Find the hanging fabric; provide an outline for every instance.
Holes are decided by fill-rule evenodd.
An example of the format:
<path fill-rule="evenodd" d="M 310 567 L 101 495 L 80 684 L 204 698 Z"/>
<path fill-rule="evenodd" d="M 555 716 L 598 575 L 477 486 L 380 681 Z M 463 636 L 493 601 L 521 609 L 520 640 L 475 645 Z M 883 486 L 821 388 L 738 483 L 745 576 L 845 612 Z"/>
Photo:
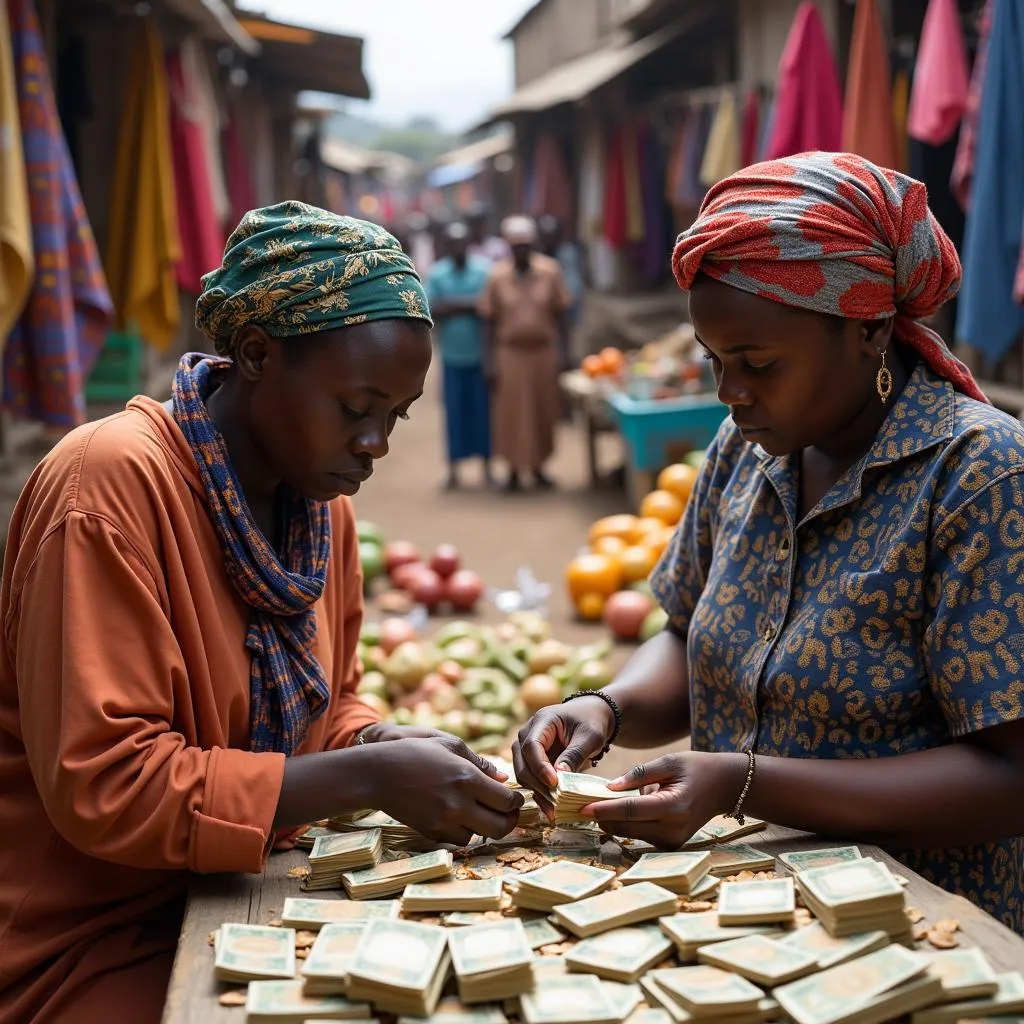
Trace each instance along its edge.
<path fill-rule="evenodd" d="M 668 203 L 678 210 L 686 205 L 684 192 L 686 179 L 688 154 L 694 131 L 695 112 L 688 108 L 683 114 L 677 129 L 674 160 L 666 181 L 666 195 Z"/>
<path fill-rule="evenodd" d="M 950 186 L 963 210 L 969 210 L 976 152 L 978 119 L 985 74 L 987 54 L 996 0 L 986 0 L 980 19 L 978 34 L 978 43 L 957 148 Z"/>
<path fill-rule="evenodd" d="M 609 149 L 605 187 L 603 225 L 604 237 L 613 248 L 620 248 L 626 244 L 628 237 L 625 172 L 623 151 L 624 143 L 624 133 L 621 127 L 613 132 L 609 141 Z"/>
<path fill-rule="evenodd" d="M 776 110 L 772 134 L 767 148 L 766 159 L 774 159 L 812 150 L 839 151 L 842 140 L 843 106 L 839 75 L 820 14 L 812 0 L 802 0 L 783 50 L 776 93 Z"/>
<path fill-rule="evenodd" d="M 895 135 L 897 162 L 894 168 L 906 174 L 909 167 L 909 158 L 907 125 L 910 89 L 910 77 L 908 71 L 901 68 L 895 72 L 893 80 L 892 103 L 892 115 Z"/>
<path fill-rule="evenodd" d="M 577 216 L 578 236 L 582 242 L 589 243 L 600 236 L 602 228 L 602 213 L 604 190 L 604 159 L 602 131 L 599 122 L 592 118 L 585 127 L 580 170 L 579 204 Z"/>
<path fill-rule="evenodd" d="M 1009 350 L 1024 329 L 1024 309 L 1014 301 L 1013 292 L 1020 262 L 1024 221 L 1024 5 L 1013 2 L 995 2 L 979 112 L 974 184 L 963 249 L 964 276 L 957 322 L 957 337 L 985 354 L 994 363 Z"/>
<path fill-rule="evenodd" d="M 120 330 L 137 330 L 144 341 L 161 351 L 168 350 L 178 330 L 180 319 L 179 294 L 174 271 L 182 254 L 175 193 L 170 131 L 170 109 L 162 43 L 152 19 L 146 19 L 140 26 L 119 127 L 107 236 L 106 267 Z"/>
<path fill-rule="evenodd" d="M 931 0 L 925 16 L 916 62 L 908 116 L 908 130 L 910 137 L 934 145 L 940 145 L 953 137 L 962 119 L 966 106 L 969 87 L 967 55 L 956 0 Z"/>
<path fill-rule="evenodd" d="M 59 428 L 75 427 L 86 420 L 84 385 L 106 338 L 112 319 L 112 306 L 100 259 L 61 127 L 47 65 L 45 48 L 32 0 L 7 0 L 14 59 L 36 270 L 31 293 L 5 350 L 5 402 L 14 413 Z"/>
<path fill-rule="evenodd" d="M 226 237 L 216 212 L 205 149 L 205 132 L 201 121 L 202 111 L 190 89 L 189 80 L 185 77 L 181 50 L 170 53 L 167 63 L 170 97 L 170 118 L 175 188 L 182 257 L 177 266 L 177 281 L 184 291 L 198 295 L 202 289 L 200 277 L 220 265 Z"/>
<path fill-rule="evenodd" d="M 238 224 L 246 212 L 259 207 L 256 191 L 242 134 L 242 123 L 241 104 L 236 100 L 227 110 L 222 138 L 222 145 L 224 157 L 224 167 L 230 204 L 228 220 L 230 224 Z"/>
<path fill-rule="evenodd" d="M 18 105 L 18 94 L 16 72 L 5 0 L 0 0 L 0 366 L 7 337 L 20 316 L 31 291 L 34 266 L 31 217 Z"/>
<path fill-rule="evenodd" d="M 737 171 L 741 168 L 739 123 L 735 95 L 731 89 L 726 89 L 720 98 L 711 127 L 707 143 L 703 153 L 700 174 L 700 182 L 708 188 Z"/>
<path fill-rule="evenodd" d="M 665 212 L 663 169 L 665 165 L 665 158 L 656 134 L 648 124 L 642 122 L 637 130 L 644 228 L 644 234 L 637 244 L 640 267 L 646 281 L 652 285 L 665 277 L 669 264 L 664 255 L 671 250 L 671 242 L 667 228 Z"/>
<path fill-rule="evenodd" d="M 742 167 L 748 166 L 757 160 L 760 122 L 760 97 L 757 88 L 750 88 L 744 97 L 741 131 L 740 158 Z"/>
<path fill-rule="evenodd" d="M 773 96 L 768 106 L 767 112 L 764 118 L 758 140 L 757 155 L 757 160 L 762 161 L 766 159 L 766 154 L 771 143 L 774 130 L 777 108 L 777 99 Z"/>
<path fill-rule="evenodd" d="M 696 112 L 692 122 L 692 133 L 687 141 L 685 174 L 682 191 L 685 204 L 691 208 L 699 207 L 707 191 L 701 181 L 701 167 L 711 131 L 713 116 L 712 107 L 703 103 Z"/>
<path fill-rule="evenodd" d="M 534 155 L 534 171 L 529 203 L 523 208 L 535 216 L 548 214 L 556 217 L 565 224 L 571 224 L 573 199 L 572 190 L 560 145 L 552 133 L 544 132 L 538 140 Z"/>
<path fill-rule="evenodd" d="M 644 240 L 645 228 L 641 174 L 641 164 L 639 126 L 634 122 L 627 122 L 623 129 L 623 162 L 626 205 L 627 241 L 638 242 Z"/>
<path fill-rule="evenodd" d="M 183 42 L 180 49 L 182 70 L 186 85 L 186 92 L 191 98 L 204 138 L 204 152 L 214 211 L 221 228 L 233 229 L 234 224 L 229 224 L 231 210 L 221 149 L 221 136 L 224 120 L 203 46 L 198 37 L 193 36 Z"/>
<path fill-rule="evenodd" d="M 857 0 L 850 51 L 843 122 L 842 149 L 859 155 L 883 167 L 895 168 L 899 162 L 893 119 L 891 79 L 888 50 L 876 0 Z"/>

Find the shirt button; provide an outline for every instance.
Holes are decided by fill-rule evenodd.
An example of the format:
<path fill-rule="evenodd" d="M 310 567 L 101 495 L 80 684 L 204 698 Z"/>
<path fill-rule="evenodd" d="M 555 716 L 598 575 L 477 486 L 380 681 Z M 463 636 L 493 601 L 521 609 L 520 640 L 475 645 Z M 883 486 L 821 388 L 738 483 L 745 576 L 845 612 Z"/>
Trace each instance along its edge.
<path fill-rule="evenodd" d="M 763 641 L 766 643 L 770 643 L 776 636 L 776 628 L 770 624 L 765 627 L 763 634 Z"/>

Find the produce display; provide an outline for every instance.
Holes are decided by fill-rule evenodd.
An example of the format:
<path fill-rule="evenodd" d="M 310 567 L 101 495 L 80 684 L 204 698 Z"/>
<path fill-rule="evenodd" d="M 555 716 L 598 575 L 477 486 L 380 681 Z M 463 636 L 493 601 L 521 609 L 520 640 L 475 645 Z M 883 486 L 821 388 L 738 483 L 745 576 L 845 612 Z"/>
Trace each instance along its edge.
<path fill-rule="evenodd" d="M 715 384 L 711 368 L 695 338 L 692 325 L 682 324 L 675 329 L 635 351 L 627 353 L 610 346 L 585 357 L 580 364 L 580 370 L 602 390 L 618 390 L 637 400 L 652 400 L 677 398 L 681 396 L 713 392 Z"/>
<path fill-rule="evenodd" d="M 571 560 L 566 569 L 566 581 L 570 598 L 579 617 L 588 621 L 603 621 L 617 640 L 624 642 L 645 641 L 663 628 L 667 617 L 651 596 L 648 579 L 667 546 L 684 512 L 704 458 L 704 451 L 690 452 L 685 461 L 668 466 L 658 475 L 656 488 L 642 499 L 639 515 L 619 514 L 605 517 L 592 524 L 588 536 L 588 548 Z"/>
<path fill-rule="evenodd" d="M 553 637 L 550 622 L 534 612 L 518 612 L 494 627 L 462 621 L 449 622 L 430 637 L 420 637 L 408 619 L 392 618 L 364 624 L 358 649 L 365 671 L 357 691 L 359 698 L 376 710 L 384 719 L 400 724 L 442 729 L 463 739 L 479 753 L 495 753 L 507 747 L 510 729 L 544 706 L 558 703 L 571 692 L 602 687 L 610 682 L 613 674 L 606 660 L 612 648 L 607 638 L 583 647 L 572 648 Z"/>
<path fill-rule="evenodd" d="M 414 604 L 422 605 L 430 613 L 449 609 L 456 613 L 472 613 L 484 595 L 485 586 L 478 574 L 462 566 L 461 554 L 452 544 L 440 544 L 426 560 L 410 541 L 398 540 L 387 542 L 378 525 L 362 520 L 357 524 L 361 564 L 367 593 L 371 593 L 375 580 L 387 580 L 393 590 L 382 598 L 384 608 L 401 614 Z"/>

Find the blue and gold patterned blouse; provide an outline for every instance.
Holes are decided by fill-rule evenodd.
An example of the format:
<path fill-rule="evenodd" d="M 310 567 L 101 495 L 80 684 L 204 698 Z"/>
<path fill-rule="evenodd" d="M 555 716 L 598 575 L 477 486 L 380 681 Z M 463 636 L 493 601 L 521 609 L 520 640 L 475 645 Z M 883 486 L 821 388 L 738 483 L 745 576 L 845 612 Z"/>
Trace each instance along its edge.
<path fill-rule="evenodd" d="M 797 456 L 774 458 L 744 439 L 727 419 L 710 449 L 686 515 L 651 582 L 675 629 L 687 636 L 693 749 L 708 751 L 754 750 L 765 755 L 821 758 L 884 757 L 931 749 L 982 729 L 1024 717 L 1024 427 L 1008 416 L 958 393 L 920 363 L 891 410 L 871 450 L 842 477 L 802 521 L 798 521 Z M 1024 932 L 1024 838 L 965 848 L 903 852 L 899 859 L 925 877 L 968 898 L 1019 932 Z"/>

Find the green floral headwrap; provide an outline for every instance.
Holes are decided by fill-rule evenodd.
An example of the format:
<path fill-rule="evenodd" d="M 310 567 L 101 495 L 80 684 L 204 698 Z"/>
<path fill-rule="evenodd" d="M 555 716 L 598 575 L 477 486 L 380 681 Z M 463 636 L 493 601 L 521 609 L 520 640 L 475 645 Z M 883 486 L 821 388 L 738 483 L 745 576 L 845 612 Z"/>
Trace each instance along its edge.
<path fill-rule="evenodd" d="M 258 323 L 273 337 L 288 337 L 383 319 L 417 319 L 432 324 L 425 290 L 410 258 L 391 234 L 371 222 L 334 214 L 293 200 L 247 213 L 226 243 L 222 266 L 203 277 L 203 289 L 196 306 L 196 326 L 213 341 L 219 354 L 231 356 L 235 331 L 247 324 Z"/>

